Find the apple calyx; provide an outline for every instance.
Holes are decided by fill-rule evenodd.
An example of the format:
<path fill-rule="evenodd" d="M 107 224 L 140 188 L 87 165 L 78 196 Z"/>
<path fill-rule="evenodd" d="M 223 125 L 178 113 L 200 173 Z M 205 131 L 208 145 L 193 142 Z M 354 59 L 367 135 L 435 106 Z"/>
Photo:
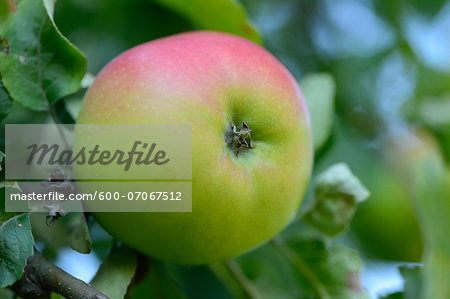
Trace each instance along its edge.
<path fill-rule="evenodd" d="M 233 122 L 231 124 L 225 135 L 225 140 L 229 148 L 234 152 L 237 157 L 241 151 L 253 148 L 253 144 L 251 136 L 251 130 L 244 120 L 242 126 L 239 130 Z"/>

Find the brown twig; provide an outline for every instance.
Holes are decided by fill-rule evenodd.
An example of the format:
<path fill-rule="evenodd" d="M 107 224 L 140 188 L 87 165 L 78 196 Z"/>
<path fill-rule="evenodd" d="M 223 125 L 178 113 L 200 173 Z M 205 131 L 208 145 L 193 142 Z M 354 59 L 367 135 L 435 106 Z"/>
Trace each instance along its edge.
<path fill-rule="evenodd" d="M 58 293 L 66 298 L 77 299 L 85 298 L 98 299 L 108 299 L 110 298 L 86 283 L 72 276 L 50 262 L 41 254 L 36 249 L 34 254 L 28 258 L 22 278 L 11 287 L 18 295 L 26 299 L 49 299 L 51 292 Z"/>

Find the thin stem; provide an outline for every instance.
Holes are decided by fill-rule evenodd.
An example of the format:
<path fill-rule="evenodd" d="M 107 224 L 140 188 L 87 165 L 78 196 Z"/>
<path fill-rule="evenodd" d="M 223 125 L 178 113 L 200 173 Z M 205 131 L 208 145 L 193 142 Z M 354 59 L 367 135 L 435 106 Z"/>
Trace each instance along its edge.
<path fill-rule="evenodd" d="M 236 262 L 232 260 L 227 261 L 222 263 L 212 264 L 208 266 L 219 278 L 226 286 L 232 294 L 234 298 L 245 298 L 258 299 L 263 298 L 259 294 L 255 288 L 245 275 L 239 266 Z"/>
<path fill-rule="evenodd" d="M 237 263 L 233 260 L 229 260 L 224 263 L 233 274 L 242 286 L 246 291 L 250 298 L 262 298 L 258 293 L 254 286 L 253 285 L 248 279 L 245 275 L 245 274 Z"/>
<path fill-rule="evenodd" d="M 309 281 L 311 285 L 316 291 L 320 298 L 325 299 L 331 299 L 331 297 L 326 289 L 314 273 L 303 260 L 299 258 L 297 254 L 288 246 L 279 240 L 275 240 L 271 243 L 279 248 L 281 252 L 296 268 L 300 273 L 302 275 Z"/>

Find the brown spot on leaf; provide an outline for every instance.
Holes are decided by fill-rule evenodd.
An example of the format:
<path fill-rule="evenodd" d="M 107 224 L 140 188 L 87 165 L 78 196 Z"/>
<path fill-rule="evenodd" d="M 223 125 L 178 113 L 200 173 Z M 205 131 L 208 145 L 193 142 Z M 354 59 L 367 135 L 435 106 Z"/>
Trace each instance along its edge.
<path fill-rule="evenodd" d="M 245 23 L 245 25 L 244 23 L 241 27 L 241 30 L 244 34 L 249 35 L 253 32 L 253 30 L 249 25 Z"/>

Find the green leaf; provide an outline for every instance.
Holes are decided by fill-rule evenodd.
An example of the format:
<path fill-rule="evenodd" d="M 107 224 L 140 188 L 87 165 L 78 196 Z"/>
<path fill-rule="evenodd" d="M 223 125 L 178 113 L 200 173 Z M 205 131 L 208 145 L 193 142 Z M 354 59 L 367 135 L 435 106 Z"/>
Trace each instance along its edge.
<path fill-rule="evenodd" d="M 359 274 L 363 265 L 362 261 L 357 252 L 349 249 L 341 245 L 327 245 L 326 240 L 313 232 L 312 228 L 308 229 L 303 227 L 276 239 L 275 245 L 296 270 L 298 283 L 301 287 L 304 293 L 303 297 L 322 298 L 370 298 L 362 288 L 360 284 Z"/>
<path fill-rule="evenodd" d="M 3 84 L 1 76 L 0 77 L 0 124 L 5 119 L 9 112 L 12 104 L 12 100 L 9 95 Z"/>
<path fill-rule="evenodd" d="M 73 44 L 61 35 L 49 14 L 42 0 L 23 0 L 18 4 L 16 13 L 10 17 L 2 33 L 9 42 L 8 53 L 0 52 L 0 71 L 3 79 L 3 83 L 12 99 L 33 110 L 47 110 L 49 105 L 61 98 L 76 91 L 81 87 L 80 83 L 86 71 L 86 59 Z"/>
<path fill-rule="evenodd" d="M 7 220 L 3 219 L 0 222 L 0 274 L 0 287 L 4 287 L 10 285 L 20 278 L 21 276 L 28 257 L 33 254 L 33 250 L 34 240 L 31 232 L 31 228 L 28 214 L 19 214 Z"/>
<path fill-rule="evenodd" d="M 54 7 L 57 0 L 43 0 L 43 2 L 49 17 L 54 21 L 53 16 L 54 18 Z"/>
<path fill-rule="evenodd" d="M 310 112 L 314 147 L 315 151 L 321 149 L 330 136 L 333 121 L 334 109 L 334 100 L 336 87 L 335 82 L 332 76 L 328 74 L 310 74 L 303 78 L 300 83 Z"/>
<path fill-rule="evenodd" d="M 233 298 L 261 298 L 260 294 L 253 284 L 245 275 L 238 263 L 233 260 L 229 260 L 227 261 L 210 265 L 210 268 L 216 275 L 227 287 L 229 291 L 233 294 Z"/>
<path fill-rule="evenodd" d="M 81 253 L 88 254 L 92 249 L 92 241 L 90 237 L 89 231 L 84 214 L 85 213 L 70 213 L 74 215 L 68 224 L 69 228 L 69 233 L 68 242 L 71 248 Z"/>
<path fill-rule="evenodd" d="M 421 297 L 422 283 L 423 285 L 422 276 L 422 268 L 417 266 L 411 267 L 401 266 L 403 267 L 399 267 L 400 274 L 401 274 L 405 282 L 404 285 L 404 290 L 401 292 L 397 292 L 383 296 L 382 299 L 420 299 Z"/>
<path fill-rule="evenodd" d="M 151 294 L 148 294 L 148 298 L 153 298 L 157 299 L 164 298 L 176 299 L 181 298 L 186 298 L 178 286 L 169 274 L 166 266 L 164 263 L 154 259 L 150 259 L 149 279 L 152 290 Z M 136 297 L 140 298 L 139 296 Z"/>
<path fill-rule="evenodd" d="M 94 254 L 100 258 L 101 260 L 105 260 L 114 243 L 112 236 L 104 231 L 97 222 L 94 221 L 90 227 L 90 235 L 92 240 L 94 240 L 93 245 L 93 250 Z"/>
<path fill-rule="evenodd" d="M 113 249 L 100 267 L 90 284 L 95 288 L 106 295 L 113 299 L 123 298 L 125 295 L 136 270 L 136 255 L 130 248 L 123 246 L 117 249 Z"/>
<path fill-rule="evenodd" d="M 148 269 L 148 273 L 140 283 L 135 287 L 131 291 L 130 298 L 166 299 L 173 299 L 186 298 L 185 296 L 171 276 L 168 271 L 167 264 L 157 260 L 149 258 Z"/>
<path fill-rule="evenodd" d="M 362 201 L 366 200 L 369 196 L 369 191 L 366 189 L 358 178 L 354 176 L 348 166 L 344 163 L 338 163 L 331 166 L 317 177 L 313 200 L 311 207 L 307 210 L 303 216 L 303 220 L 315 227 L 324 233 L 333 236 L 339 233 L 348 227 L 353 217 L 357 204 Z"/>
<path fill-rule="evenodd" d="M 247 277 L 263 298 L 324 298 L 328 299 L 335 298 L 369 298 L 363 290 L 359 280 L 359 274 L 362 267 L 362 261 L 356 252 L 342 246 L 333 245 L 333 240 L 321 234 L 314 228 L 302 222 L 295 222 L 271 242 L 237 258 L 236 259 Z"/>
<path fill-rule="evenodd" d="M 399 268 L 400 273 L 405 281 L 404 289 L 403 294 L 403 299 L 420 299 L 421 290 L 423 281 L 422 280 L 422 268 L 417 266 L 415 267 L 408 267 L 404 266 Z"/>
<path fill-rule="evenodd" d="M 22 212 L 5 212 L 5 193 L 4 188 L 11 188 L 17 191 L 18 192 L 22 191 L 20 187 L 17 182 L 12 183 L 10 182 L 3 182 L 0 182 L 0 224 L 18 215 L 23 214 Z M 1 151 L 0 154 L 0 162 L 4 155 Z"/>
<path fill-rule="evenodd" d="M 307 298 L 310 292 L 304 290 L 298 282 L 297 272 L 290 261 L 286 259 L 277 247 L 272 244 L 267 244 L 238 257 L 237 256 L 236 260 L 259 294 L 262 294 L 264 298 Z M 236 298 L 236 294 L 233 292 L 233 298 Z"/>
<path fill-rule="evenodd" d="M 179 13 L 184 16 L 200 29 L 209 30 L 220 31 L 229 33 L 244 37 L 258 44 L 262 44 L 262 39 L 255 26 L 255 25 L 250 22 L 243 7 L 238 1 L 230 0 L 202 1 L 204 0 L 154 0 L 157 2 Z"/>
<path fill-rule="evenodd" d="M 187 298 L 205 298 L 226 299 L 237 298 L 237 296 L 231 296 L 230 292 L 214 271 L 210 266 L 195 266 L 189 267 L 170 264 L 166 264 L 168 274 L 169 278 L 172 278 L 176 284 Z"/>

